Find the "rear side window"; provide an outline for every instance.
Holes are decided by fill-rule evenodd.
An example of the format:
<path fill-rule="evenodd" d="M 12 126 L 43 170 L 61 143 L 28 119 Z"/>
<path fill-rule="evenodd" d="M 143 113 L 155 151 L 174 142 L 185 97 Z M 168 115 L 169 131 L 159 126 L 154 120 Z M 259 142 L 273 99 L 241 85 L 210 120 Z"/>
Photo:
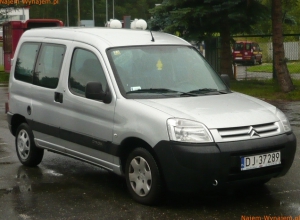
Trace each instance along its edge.
<path fill-rule="evenodd" d="M 244 44 L 242 43 L 238 43 L 234 44 L 234 49 L 235 51 L 239 51 L 244 50 Z"/>
<path fill-rule="evenodd" d="M 14 75 L 17 80 L 20 80 L 25 82 L 32 83 L 33 78 L 34 66 L 37 55 L 41 44 L 32 42 L 27 42 L 22 45 L 19 52 L 17 59 L 16 64 Z"/>
<path fill-rule="evenodd" d="M 250 51 L 252 48 L 252 44 L 250 43 L 246 43 L 245 45 L 245 49 L 248 51 Z"/>
<path fill-rule="evenodd" d="M 52 44 L 43 44 L 41 48 L 36 66 L 34 74 L 33 83 L 36 85 L 48 88 L 56 88 L 58 84 L 60 72 L 66 48 L 64 45 Z"/>

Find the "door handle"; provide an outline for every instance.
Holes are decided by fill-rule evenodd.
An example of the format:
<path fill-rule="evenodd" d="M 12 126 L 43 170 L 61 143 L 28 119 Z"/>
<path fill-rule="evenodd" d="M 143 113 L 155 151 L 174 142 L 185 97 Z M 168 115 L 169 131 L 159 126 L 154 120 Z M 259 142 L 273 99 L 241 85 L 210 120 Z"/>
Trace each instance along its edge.
<path fill-rule="evenodd" d="M 55 102 L 63 103 L 63 94 L 59 92 L 55 92 L 54 97 Z"/>

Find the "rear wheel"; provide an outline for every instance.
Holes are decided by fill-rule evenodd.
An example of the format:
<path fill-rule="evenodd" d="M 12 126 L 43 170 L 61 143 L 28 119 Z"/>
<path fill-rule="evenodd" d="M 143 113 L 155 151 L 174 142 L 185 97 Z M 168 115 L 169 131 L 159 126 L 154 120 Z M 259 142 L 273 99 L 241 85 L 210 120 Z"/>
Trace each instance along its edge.
<path fill-rule="evenodd" d="M 151 154 L 147 150 L 143 148 L 137 148 L 131 152 L 127 159 L 125 170 L 126 180 L 127 186 L 130 193 L 133 199 L 138 202 L 147 205 L 152 205 L 158 202 L 162 192 L 162 183 L 161 174 L 157 164 L 155 160 Z"/>
<path fill-rule="evenodd" d="M 42 160 L 44 154 L 44 150 L 36 147 L 34 140 L 32 132 L 27 123 L 22 123 L 18 128 L 17 130 L 15 142 L 16 146 L 16 151 L 19 159 L 22 164 L 26 166 L 37 166 Z"/>

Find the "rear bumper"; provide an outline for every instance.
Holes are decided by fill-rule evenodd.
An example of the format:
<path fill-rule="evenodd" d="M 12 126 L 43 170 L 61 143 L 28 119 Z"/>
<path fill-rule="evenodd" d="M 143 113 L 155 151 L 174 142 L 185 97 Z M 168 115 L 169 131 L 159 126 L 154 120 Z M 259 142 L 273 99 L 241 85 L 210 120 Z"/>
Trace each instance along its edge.
<path fill-rule="evenodd" d="M 164 141 L 159 143 L 154 147 L 164 178 L 166 184 L 169 190 L 173 191 L 190 192 L 195 192 L 205 190 L 221 188 L 233 185 L 258 181 L 285 175 L 290 168 L 293 162 L 296 149 L 296 136 L 292 133 L 272 137 L 243 141 L 222 143 L 200 144 L 190 144 Z M 281 153 L 281 164 L 274 166 L 245 171 L 241 171 L 241 157 L 256 154 L 272 152 L 279 149 Z M 217 180 L 218 186 L 212 186 Z"/>
<path fill-rule="evenodd" d="M 233 58 L 233 61 L 236 63 L 244 63 L 249 62 L 253 60 L 253 57 L 249 56 L 247 56 L 243 57 Z"/>

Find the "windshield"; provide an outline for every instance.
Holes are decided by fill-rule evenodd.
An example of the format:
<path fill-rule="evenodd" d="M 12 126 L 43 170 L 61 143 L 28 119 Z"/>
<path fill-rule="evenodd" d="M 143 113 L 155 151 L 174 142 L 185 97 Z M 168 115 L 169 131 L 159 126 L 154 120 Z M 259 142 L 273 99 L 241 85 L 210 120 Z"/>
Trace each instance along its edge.
<path fill-rule="evenodd" d="M 252 43 L 235 43 L 233 47 L 234 50 L 237 51 L 241 51 L 245 50 L 250 51 L 251 49 L 251 47 Z"/>
<path fill-rule="evenodd" d="M 234 48 L 235 51 L 239 51 L 244 50 L 244 43 L 235 43 L 233 48 Z"/>
<path fill-rule="evenodd" d="M 220 94 L 229 92 L 226 86 L 220 78 L 212 69 L 204 59 L 193 47 L 183 46 L 145 46 L 141 47 L 131 47 L 113 48 L 107 51 L 121 92 L 126 98 L 151 98 L 148 96 L 153 96 L 156 98 L 166 97 L 191 96 L 207 94 Z"/>

